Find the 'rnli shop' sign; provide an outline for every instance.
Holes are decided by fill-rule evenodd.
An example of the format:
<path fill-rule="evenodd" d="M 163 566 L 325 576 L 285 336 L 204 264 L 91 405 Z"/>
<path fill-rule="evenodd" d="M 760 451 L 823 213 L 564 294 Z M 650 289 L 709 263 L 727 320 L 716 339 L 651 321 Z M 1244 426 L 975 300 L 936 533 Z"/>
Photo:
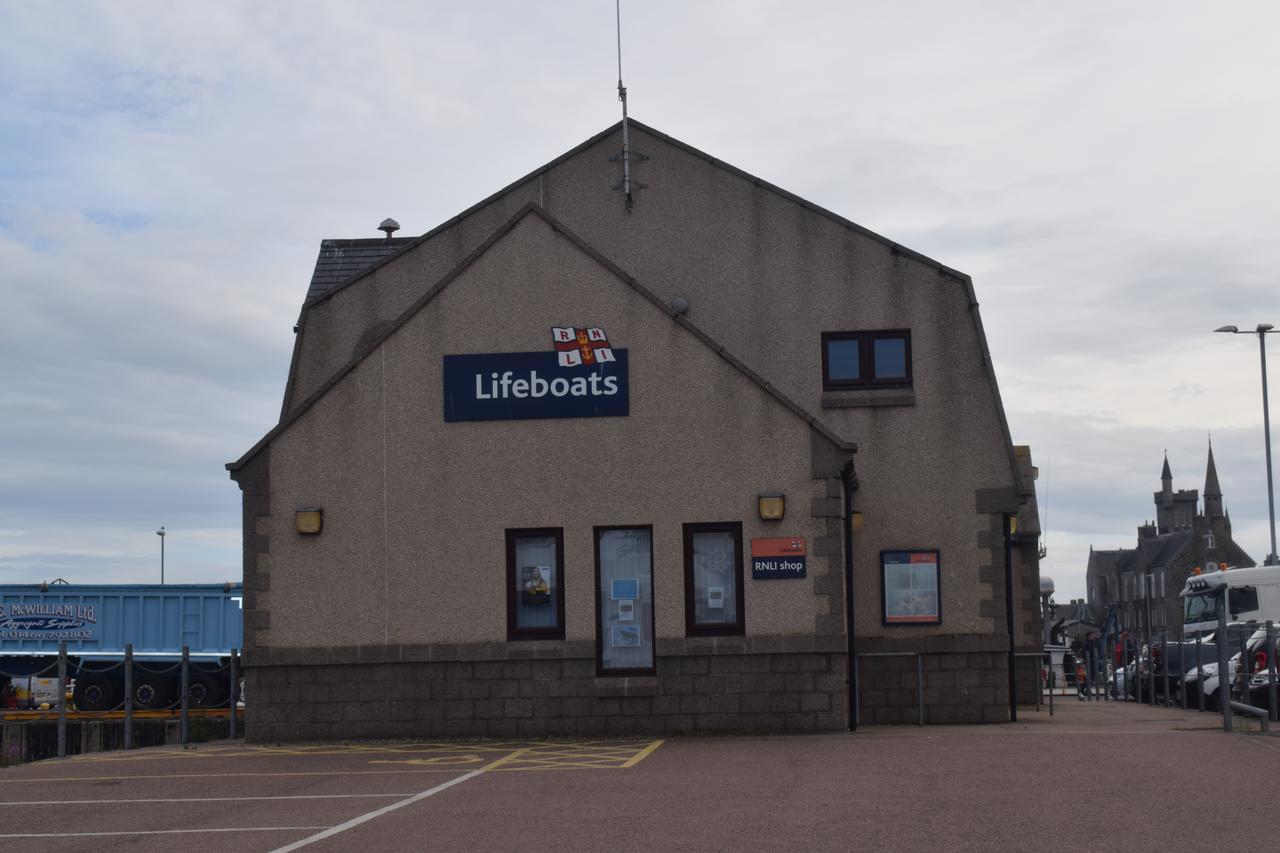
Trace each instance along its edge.
<path fill-rule="evenodd" d="M 443 356 L 444 420 L 448 422 L 522 419 L 624 416 L 629 415 L 628 350 L 611 348 L 603 329 L 595 328 L 552 328 L 553 350 L 538 352 L 454 355 Z"/>
<path fill-rule="evenodd" d="M 806 572 L 806 546 L 804 537 L 788 537 L 784 538 L 751 539 L 752 571 L 752 579 L 803 578 Z"/>

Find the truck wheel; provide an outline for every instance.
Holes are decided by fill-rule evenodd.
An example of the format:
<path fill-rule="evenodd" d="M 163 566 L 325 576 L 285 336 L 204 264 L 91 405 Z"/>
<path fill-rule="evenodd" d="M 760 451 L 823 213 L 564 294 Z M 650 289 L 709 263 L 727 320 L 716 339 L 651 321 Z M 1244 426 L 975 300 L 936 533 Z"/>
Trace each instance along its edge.
<path fill-rule="evenodd" d="M 226 682 L 226 675 L 221 673 L 209 673 L 196 671 L 191 674 L 188 689 L 188 701 L 191 707 L 206 708 L 225 706 L 228 696 L 228 688 Z"/>
<path fill-rule="evenodd" d="M 76 708 L 81 711 L 97 712 L 111 710 L 116 704 L 116 694 L 115 687 L 111 680 L 99 675 L 88 675 L 82 674 L 76 678 L 72 700 Z"/>
<path fill-rule="evenodd" d="M 133 699 L 135 707 L 149 710 L 166 709 L 172 702 L 173 691 L 171 680 L 156 674 L 144 672 L 140 672 L 135 675 L 133 686 Z"/>

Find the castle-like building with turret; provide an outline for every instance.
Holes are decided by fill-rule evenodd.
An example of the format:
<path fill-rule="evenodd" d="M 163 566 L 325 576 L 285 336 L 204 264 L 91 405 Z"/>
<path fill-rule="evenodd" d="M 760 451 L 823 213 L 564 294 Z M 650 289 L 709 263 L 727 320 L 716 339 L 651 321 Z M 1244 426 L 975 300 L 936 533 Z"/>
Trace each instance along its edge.
<path fill-rule="evenodd" d="M 1088 603 L 1099 625 L 1114 611 L 1120 629 L 1176 636 L 1182 622 L 1180 593 L 1195 568 L 1225 564 L 1237 567 L 1250 567 L 1256 564 L 1233 539 L 1230 517 L 1226 510 L 1210 444 L 1203 493 L 1203 512 L 1200 508 L 1200 494 L 1194 489 L 1174 490 L 1171 470 L 1166 454 L 1161 475 L 1161 490 L 1154 492 L 1155 519 L 1139 525 L 1137 547 L 1130 549 L 1096 550 L 1091 547 L 1087 569 Z"/>

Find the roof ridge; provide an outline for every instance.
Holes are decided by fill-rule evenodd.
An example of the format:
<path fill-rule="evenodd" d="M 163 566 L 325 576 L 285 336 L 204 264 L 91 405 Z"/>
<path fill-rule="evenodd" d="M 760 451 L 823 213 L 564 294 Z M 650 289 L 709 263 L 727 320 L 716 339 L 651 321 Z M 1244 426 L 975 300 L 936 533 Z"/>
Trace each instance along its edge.
<path fill-rule="evenodd" d="M 323 383 L 238 459 L 225 465 L 227 470 L 234 471 L 244 466 L 276 437 L 296 421 L 437 296 L 449 284 L 455 280 L 527 216 L 535 215 L 641 296 L 671 318 L 785 408 L 805 421 L 807 425 L 841 450 L 857 452 L 857 444 L 845 439 L 754 371 L 698 326 L 673 309 L 539 205 L 531 201 L 524 205 L 460 262 L 353 354 L 352 358 Z"/>

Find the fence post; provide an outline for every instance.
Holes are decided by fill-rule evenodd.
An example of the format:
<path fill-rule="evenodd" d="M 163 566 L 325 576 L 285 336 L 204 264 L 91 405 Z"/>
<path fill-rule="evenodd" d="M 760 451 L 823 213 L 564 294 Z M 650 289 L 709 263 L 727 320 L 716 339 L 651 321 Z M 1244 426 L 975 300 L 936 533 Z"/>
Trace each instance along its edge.
<path fill-rule="evenodd" d="M 1205 709 L 1204 680 L 1204 675 L 1202 669 L 1202 659 L 1201 636 L 1200 632 L 1197 632 L 1195 638 L 1195 644 L 1196 666 L 1198 678 L 1197 682 L 1198 686 L 1198 710 L 1202 713 Z"/>
<path fill-rule="evenodd" d="M 923 690 L 924 690 L 923 667 L 923 659 L 922 654 L 916 653 L 918 717 L 918 725 L 923 727 L 925 719 L 925 710 Z"/>
<path fill-rule="evenodd" d="M 1269 704 L 1270 720 L 1274 722 L 1280 721 L 1278 714 L 1280 710 L 1277 705 L 1277 664 L 1276 657 L 1278 644 L 1276 636 L 1273 632 L 1273 622 L 1269 619 L 1266 623 L 1266 638 L 1264 642 L 1264 648 L 1269 645 L 1268 653 L 1269 671 Z"/>
<path fill-rule="evenodd" d="M 238 672 L 238 653 L 237 649 L 232 649 L 229 665 L 230 670 L 229 727 L 229 737 L 234 740 L 237 736 Z"/>
<path fill-rule="evenodd" d="M 65 641 L 58 644 L 58 671 L 57 682 L 58 686 L 57 705 L 57 755 L 60 759 L 67 755 L 66 709 L 67 657 L 67 645 Z"/>
<path fill-rule="evenodd" d="M 1048 698 L 1049 713 L 1051 717 L 1054 715 L 1054 694 L 1056 682 L 1056 673 L 1053 667 L 1051 659 L 1049 670 L 1049 700 Z"/>
<path fill-rule="evenodd" d="M 133 748 L 133 643 L 125 643 L 124 676 L 124 749 L 128 750 Z"/>
<path fill-rule="evenodd" d="M 189 663 L 189 647 L 185 645 L 182 648 L 181 670 L 180 741 L 183 746 L 187 745 L 189 738 Z"/>
<path fill-rule="evenodd" d="M 1162 631 L 1161 636 L 1161 652 L 1163 703 L 1165 707 L 1172 707 L 1169 689 L 1169 660 L 1167 648 L 1167 632 Z"/>
<path fill-rule="evenodd" d="M 1230 641 L 1227 623 L 1227 597 L 1225 587 L 1217 594 L 1218 626 L 1215 636 L 1219 639 L 1217 645 L 1219 697 L 1219 702 L 1224 732 L 1231 732 L 1233 728 L 1232 709 L 1231 704 L 1232 694 L 1229 676 L 1229 645 Z"/>
<path fill-rule="evenodd" d="M 1186 684 L 1185 645 L 1185 626 L 1179 628 L 1179 672 L 1180 670 L 1179 682 L 1180 702 L 1182 710 L 1187 710 Z"/>

